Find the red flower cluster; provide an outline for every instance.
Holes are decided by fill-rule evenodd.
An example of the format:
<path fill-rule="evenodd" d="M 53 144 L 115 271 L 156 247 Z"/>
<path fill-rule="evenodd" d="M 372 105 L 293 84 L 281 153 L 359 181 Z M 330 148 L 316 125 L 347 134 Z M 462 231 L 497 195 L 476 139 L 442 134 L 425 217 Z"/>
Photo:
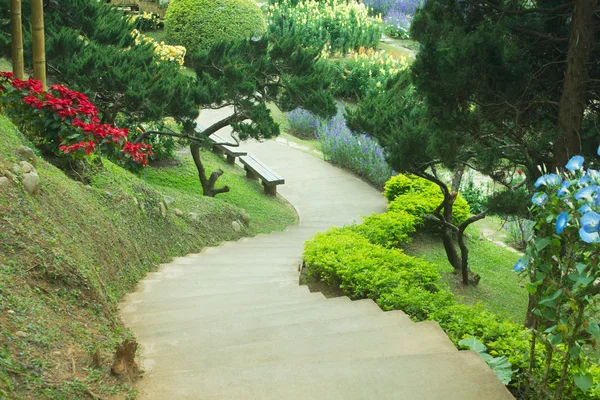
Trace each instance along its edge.
<path fill-rule="evenodd" d="M 111 150 L 106 146 L 116 146 L 121 156 L 117 156 L 118 160 L 131 158 L 137 164 L 147 165 L 148 157 L 152 156 L 151 146 L 143 143 L 135 144 L 128 142 L 128 129 L 115 127 L 109 124 L 101 124 L 96 107 L 91 103 L 86 95 L 69 89 L 61 85 L 53 85 L 48 92 L 44 92 L 40 81 L 32 79 L 24 81 L 15 78 L 13 73 L 7 72 L 0 72 L 0 93 L 9 90 L 11 86 L 22 94 L 22 99 L 25 104 L 37 111 L 36 117 L 44 118 L 44 113 L 49 111 L 60 118 L 63 124 L 54 138 L 62 143 L 58 146 L 59 150 L 66 154 L 74 154 L 82 150 L 87 156 L 98 149 Z M 73 128 L 82 133 L 73 135 L 69 132 L 65 134 L 64 129 Z"/>
<path fill-rule="evenodd" d="M 95 149 L 96 143 L 91 141 L 87 142 L 83 141 L 82 142 L 73 144 L 68 146 L 64 145 L 63 146 L 59 146 L 59 149 L 65 153 L 65 154 L 70 153 L 74 153 L 81 149 L 85 151 L 86 155 L 90 155 Z"/>

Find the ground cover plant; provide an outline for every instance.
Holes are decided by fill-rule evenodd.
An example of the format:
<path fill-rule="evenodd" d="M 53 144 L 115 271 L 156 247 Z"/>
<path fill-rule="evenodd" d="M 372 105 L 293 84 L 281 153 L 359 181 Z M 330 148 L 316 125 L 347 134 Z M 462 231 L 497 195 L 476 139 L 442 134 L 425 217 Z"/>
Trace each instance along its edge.
<path fill-rule="evenodd" d="M 328 51 L 347 53 L 351 50 L 357 50 L 361 47 L 374 48 L 378 45 L 382 32 L 381 22 L 379 18 L 371 19 L 366 8 L 354 2 L 349 2 L 342 0 L 323 1 L 311 0 L 296 1 L 290 0 L 270 0 L 267 13 L 269 30 L 273 35 L 282 36 L 291 35 L 299 38 L 305 46 L 321 48 L 325 46 Z"/>

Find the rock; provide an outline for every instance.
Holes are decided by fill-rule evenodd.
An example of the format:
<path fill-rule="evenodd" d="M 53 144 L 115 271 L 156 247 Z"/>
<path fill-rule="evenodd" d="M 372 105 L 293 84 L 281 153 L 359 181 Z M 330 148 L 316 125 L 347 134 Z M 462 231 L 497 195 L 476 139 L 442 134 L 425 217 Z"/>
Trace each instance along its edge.
<path fill-rule="evenodd" d="M 193 212 L 190 212 L 188 215 L 188 216 L 192 222 L 197 223 L 199 219 L 198 214 Z"/>
<path fill-rule="evenodd" d="M 139 203 L 136 197 L 133 197 L 133 202 L 137 207 Z"/>
<path fill-rule="evenodd" d="M 15 331 L 15 336 L 21 337 L 24 338 L 28 336 L 29 335 L 25 332 L 21 331 L 17 331 L 16 333 Z"/>
<path fill-rule="evenodd" d="M 175 201 L 176 200 L 172 197 L 168 196 L 164 196 L 163 199 L 164 206 L 168 209 Z"/>
<path fill-rule="evenodd" d="M 7 310 L 7 313 L 10 314 L 15 314 L 15 311 L 13 310 L 9 310 L 11 309 Z"/>
<path fill-rule="evenodd" d="M 182 217 L 183 216 L 183 212 L 180 210 L 176 208 L 174 210 L 175 215 L 179 217 Z"/>
<path fill-rule="evenodd" d="M 105 191 L 105 195 L 108 197 L 112 197 L 112 195 L 109 191 Z"/>
<path fill-rule="evenodd" d="M 13 164 L 11 168 L 12 172 L 16 175 L 20 175 L 22 171 L 18 164 Z"/>
<path fill-rule="evenodd" d="M 26 161 L 21 161 L 19 164 L 20 170 L 24 173 L 36 172 L 37 173 L 33 165 Z"/>
<path fill-rule="evenodd" d="M 35 166 L 37 166 L 38 162 L 37 156 L 31 148 L 24 146 L 22 146 L 17 149 L 17 154 L 22 158 L 30 162 Z"/>
<path fill-rule="evenodd" d="M 144 202 L 139 202 L 139 206 L 142 211 L 145 211 L 145 206 Z"/>
<path fill-rule="evenodd" d="M 163 201 L 159 205 L 161 217 L 165 218 L 167 214 L 167 208 Z"/>
<path fill-rule="evenodd" d="M 243 212 L 240 213 L 240 218 L 243 223 L 248 227 L 250 224 L 250 217 L 247 213 Z"/>
<path fill-rule="evenodd" d="M 152 209 L 153 214 L 158 216 L 159 214 L 160 216 L 160 209 L 157 207 L 156 207 Z"/>
<path fill-rule="evenodd" d="M 84 187 L 89 190 L 92 190 L 93 189 L 91 185 L 87 184 L 89 185 L 85 185 Z"/>
<path fill-rule="evenodd" d="M 0 176 L 0 188 L 8 186 L 10 181 L 9 180 L 7 177 L 2 176 L 1 178 Z"/>
<path fill-rule="evenodd" d="M 237 221 L 233 221 L 232 223 L 232 227 L 234 231 L 238 233 L 241 232 L 242 228 L 242 224 L 241 223 Z"/>
<path fill-rule="evenodd" d="M 25 190 L 28 194 L 33 195 L 37 195 L 39 188 L 40 179 L 38 174 L 34 171 L 32 172 L 26 173 L 22 176 L 21 180 Z"/>

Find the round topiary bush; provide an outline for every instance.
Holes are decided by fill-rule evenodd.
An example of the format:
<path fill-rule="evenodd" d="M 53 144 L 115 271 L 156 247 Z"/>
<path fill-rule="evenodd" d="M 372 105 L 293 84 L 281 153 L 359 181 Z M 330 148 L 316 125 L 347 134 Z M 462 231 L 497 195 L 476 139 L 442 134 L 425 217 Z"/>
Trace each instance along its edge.
<path fill-rule="evenodd" d="M 206 50 L 219 41 L 240 39 L 262 34 L 266 28 L 262 13 L 254 0 L 172 0 L 165 16 L 165 30 L 168 40 L 173 44 L 185 46 L 189 55 L 199 50 Z"/>

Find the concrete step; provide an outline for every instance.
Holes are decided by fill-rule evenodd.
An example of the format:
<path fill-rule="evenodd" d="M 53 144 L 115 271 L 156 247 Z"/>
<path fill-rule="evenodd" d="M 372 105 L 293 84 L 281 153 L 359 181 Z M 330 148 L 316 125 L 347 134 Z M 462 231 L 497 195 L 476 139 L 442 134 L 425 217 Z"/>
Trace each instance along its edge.
<path fill-rule="evenodd" d="M 374 358 L 397 355 L 442 353 L 458 351 L 435 322 L 431 321 L 399 328 L 395 326 L 364 330 L 319 335 L 315 336 L 238 344 L 225 342 L 217 338 L 209 340 L 202 336 L 196 340 L 183 341 L 168 349 L 154 348 L 154 355 L 162 361 L 153 368 L 158 371 L 163 371 L 175 368 L 180 362 L 192 369 L 226 367 L 224 366 L 249 367 L 261 365 L 284 363 L 293 360 L 297 362 L 325 362 Z M 152 355 L 144 354 L 145 359 L 153 359 Z M 197 351 L 201 342 L 201 352 Z"/>
<path fill-rule="evenodd" d="M 148 273 L 146 279 L 154 280 L 158 279 L 167 280 L 194 280 L 213 281 L 226 279 L 232 282 L 237 282 L 246 279 L 250 280 L 254 279 L 258 280 L 265 279 L 292 277 L 298 279 L 298 271 L 283 270 L 265 271 L 257 271 L 249 269 L 219 270 L 217 275 L 215 269 L 207 268 L 208 269 L 198 268 L 191 271 L 184 267 L 170 268 L 155 272 Z"/>
<path fill-rule="evenodd" d="M 204 311 L 209 312 L 225 309 L 240 309 L 249 308 L 254 306 L 273 307 L 288 301 L 296 302 L 301 301 L 321 300 L 325 298 L 310 292 L 306 286 L 287 286 L 258 291 L 250 286 L 233 288 L 230 292 L 216 294 L 212 293 L 205 293 L 201 291 L 197 293 L 182 292 L 178 293 L 171 292 L 163 293 L 156 287 L 151 293 L 155 292 L 162 297 L 147 296 L 145 292 L 137 292 L 128 296 L 127 304 L 121 309 L 124 314 L 131 312 L 144 312 L 144 308 L 151 312 L 169 312 L 175 310 L 182 310 L 193 308 L 200 313 Z"/>
<path fill-rule="evenodd" d="M 182 400 L 202 399 L 207 400 L 231 400 L 235 399 L 286 400 L 449 400 L 507 400 L 514 399 L 476 352 L 460 352 L 409 355 L 325 362 L 290 362 L 268 365 L 187 369 L 173 369 L 163 372 L 151 372 L 142 380 L 141 397 L 149 400 L 171 398 Z"/>
<path fill-rule="evenodd" d="M 154 312 L 121 314 L 126 323 L 135 329 L 137 336 L 152 332 L 157 329 L 188 330 L 201 329 L 205 327 L 222 324 L 228 324 L 234 329 L 248 329 L 262 326 L 266 327 L 315 321 L 327 319 L 335 319 L 344 317 L 355 318 L 360 316 L 373 315 L 384 313 L 380 310 L 374 310 L 371 303 L 363 301 L 350 301 L 346 296 L 334 299 L 320 300 L 293 300 L 275 305 L 262 303 L 237 307 L 210 307 L 203 309 L 193 308 Z"/>
<path fill-rule="evenodd" d="M 301 338 L 377 329 L 394 326 L 399 329 L 416 325 L 413 321 L 401 311 L 392 311 L 374 315 L 356 316 L 352 318 L 344 317 L 317 320 L 310 323 L 306 322 L 257 327 L 253 325 L 233 327 L 231 323 L 226 322 L 200 325 L 195 329 L 189 329 L 174 331 L 169 328 L 162 330 L 158 329 L 149 333 L 142 347 L 142 352 L 146 358 L 158 353 L 170 353 L 180 348 L 186 348 L 198 343 L 202 344 L 203 348 L 210 348 L 278 340 L 295 340 Z"/>

